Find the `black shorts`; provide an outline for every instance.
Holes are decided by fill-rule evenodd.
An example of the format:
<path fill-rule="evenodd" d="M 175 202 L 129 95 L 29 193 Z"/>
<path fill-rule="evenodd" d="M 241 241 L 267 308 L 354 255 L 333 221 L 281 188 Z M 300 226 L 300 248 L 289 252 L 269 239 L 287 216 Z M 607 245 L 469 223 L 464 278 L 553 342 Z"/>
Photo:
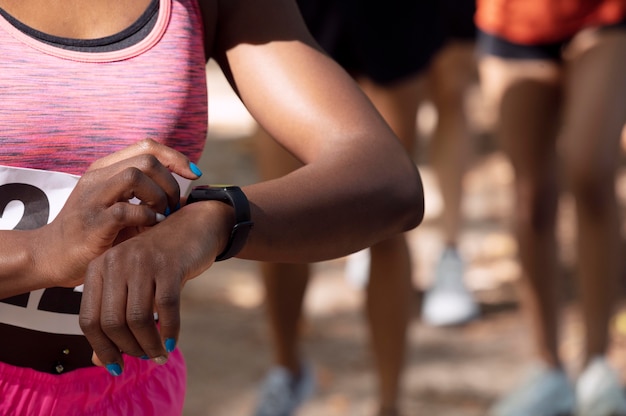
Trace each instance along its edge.
<path fill-rule="evenodd" d="M 472 41 L 476 39 L 477 33 L 477 29 L 475 24 L 476 0 L 439 0 L 439 13 L 443 32 L 446 40 L 455 40 Z"/>
<path fill-rule="evenodd" d="M 543 44 L 521 44 L 508 41 L 504 38 L 481 31 L 478 31 L 478 50 L 481 55 L 489 55 L 509 59 L 535 59 L 542 60 L 561 61 L 563 52 L 573 37 L 569 37 L 558 42 Z M 616 29 L 626 31 L 626 18 L 618 23 L 601 27 L 597 30 L 605 30 Z"/>
<path fill-rule="evenodd" d="M 298 4 L 311 33 L 325 51 L 349 72 L 354 76 L 365 76 L 380 84 L 388 84 L 416 74 L 426 69 L 434 56 L 444 43 L 444 35 L 438 19 L 438 0 L 391 0 L 387 2 L 368 0 L 298 0 Z"/>

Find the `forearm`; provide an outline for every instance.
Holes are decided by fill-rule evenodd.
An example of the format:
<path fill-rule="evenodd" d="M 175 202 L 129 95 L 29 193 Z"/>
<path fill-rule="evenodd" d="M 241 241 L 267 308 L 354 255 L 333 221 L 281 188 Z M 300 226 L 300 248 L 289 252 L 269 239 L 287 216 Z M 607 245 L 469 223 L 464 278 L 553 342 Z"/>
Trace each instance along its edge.
<path fill-rule="evenodd" d="M 216 58 L 249 111 L 268 134 L 303 163 L 303 168 L 276 180 L 256 184 L 243 188 L 252 205 L 252 219 L 255 223 L 247 243 L 239 257 L 257 260 L 291 262 L 310 262 L 338 257 L 368 246 L 418 225 L 423 215 L 423 191 L 421 181 L 415 165 L 387 124 L 348 73 L 321 51 L 307 31 L 294 3 L 280 0 L 241 0 L 219 3 L 225 6 L 219 11 L 236 24 L 237 31 L 224 29 L 216 32 L 222 48 Z M 260 32 L 253 28 L 260 16 L 266 24 Z"/>
<path fill-rule="evenodd" d="M 50 285 L 46 283 L 50 280 L 36 267 L 37 249 L 37 231 L 0 231 L 0 298 L 4 298 L 49 286 Z"/>
<path fill-rule="evenodd" d="M 390 165 L 385 168 L 373 166 L 383 161 L 372 161 L 368 164 L 355 163 L 352 169 L 342 169 L 340 174 L 332 174 L 340 161 L 327 160 L 309 165 L 282 178 L 244 188 L 252 204 L 252 216 L 255 223 L 247 244 L 239 257 L 259 260 L 289 262 L 310 262 L 339 257 L 369 246 L 392 235 L 412 229 L 420 223 L 423 217 L 424 207 L 422 183 L 415 165 L 407 157 L 404 163 Z M 384 172 L 384 175 L 370 175 L 375 171 Z M 369 166 L 366 172 L 361 166 Z"/>

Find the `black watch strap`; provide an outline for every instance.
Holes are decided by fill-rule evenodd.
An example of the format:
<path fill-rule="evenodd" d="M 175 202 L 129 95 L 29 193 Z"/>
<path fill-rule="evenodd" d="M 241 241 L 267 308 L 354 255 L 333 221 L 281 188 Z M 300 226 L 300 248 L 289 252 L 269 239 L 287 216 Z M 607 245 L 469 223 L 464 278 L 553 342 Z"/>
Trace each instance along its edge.
<path fill-rule="evenodd" d="M 238 186 L 199 186 L 193 188 L 187 200 L 187 204 L 200 201 L 207 201 L 214 200 L 226 203 L 233 207 L 235 216 L 235 223 L 226 246 L 223 251 L 216 257 L 215 261 L 222 261 L 237 255 L 242 249 L 246 242 L 250 231 L 253 225 L 251 218 L 249 202 L 243 191 Z"/>

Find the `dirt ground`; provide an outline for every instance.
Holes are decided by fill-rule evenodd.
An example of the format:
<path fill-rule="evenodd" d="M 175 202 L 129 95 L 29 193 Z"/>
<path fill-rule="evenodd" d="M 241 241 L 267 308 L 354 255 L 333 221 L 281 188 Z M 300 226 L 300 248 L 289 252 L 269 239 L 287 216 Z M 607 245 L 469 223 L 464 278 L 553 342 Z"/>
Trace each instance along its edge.
<path fill-rule="evenodd" d="M 510 187 L 512 179 L 511 170 L 504 157 L 487 144 L 477 152 L 465 181 L 464 213 L 467 223 L 460 240 L 460 249 L 467 262 L 467 282 L 481 304 L 481 318 L 460 328 L 434 328 L 424 325 L 419 318 L 419 293 L 429 282 L 442 245 L 438 224 L 441 200 L 428 163 L 418 160 L 426 188 L 426 217 L 423 225 L 408 233 L 415 264 L 415 312 L 409 333 L 409 343 L 402 408 L 406 416 L 482 416 L 495 398 L 512 387 L 532 362 L 528 331 L 518 307 L 515 283 L 519 276 L 515 243 L 508 229 L 509 213 L 514 208 Z M 188 363 L 188 392 L 184 415 L 189 416 L 251 416 L 259 383 L 271 364 L 271 354 L 263 306 L 263 293 L 256 263 L 234 259 L 216 265 L 185 287 L 180 345 Z M 344 273 L 346 258 L 316 264 L 306 301 L 306 319 L 302 348 L 315 370 L 317 385 L 315 396 L 298 412 L 299 416 L 371 416 L 376 402 L 376 386 L 368 348 L 367 327 L 363 315 L 363 291 L 358 284 L 347 280 Z M 253 146 L 248 138 L 252 125 L 250 118 L 210 64 L 209 68 L 211 131 L 201 165 L 207 182 L 247 184 L 256 181 Z M 573 301 L 565 307 L 562 351 L 570 371 L 575 374 L 581 353 L 581 328 Z M 559 231 L 566 276 L 571 276 L 573 260 L 572 247 L 574 239 L 571 201 L 563 198 Z M 626 358 L 623 347 L 626 341 L 626 313 L 619 313 L 613 325 L 615 346 L 610 354 L 614 364 L 626 374 Z"/>

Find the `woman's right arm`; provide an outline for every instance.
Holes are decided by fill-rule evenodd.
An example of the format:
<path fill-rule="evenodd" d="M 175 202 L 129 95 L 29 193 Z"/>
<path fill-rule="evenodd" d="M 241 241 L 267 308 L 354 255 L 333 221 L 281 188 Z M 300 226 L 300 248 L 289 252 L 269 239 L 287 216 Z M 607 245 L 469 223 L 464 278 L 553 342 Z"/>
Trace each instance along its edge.
<path fill-rule="evenodd" d="M 117 241 L 122 231 L 127 235 L 132 235 L 138 228 L 155 225 L 166 210 L 173 211 L 179 204 L 180 189 L 171 171 L 189 179 L 195 179 L 199 176 L 192 170 L 188 159 L 180 153 L 150 140 L 145 140 L 95 162 L 79 181 L 61 210 L 54 220 L 45 226 L 30 230 L 16 230 L 0 231 L 0 299 L 37 289 L 57 286 L 72 287 L 81 284 L 89 262 L 103 253 Z M 128 202 L 135 197 L 143 202 L 139 205 Z"/>
<path fill-rule="evenodd" d="M 36 243 L 41 240 L 36 230 L 22 231 L 12 231 L 0 231 L 0 298 L 3 298 L 26 292 L 40 288 L 47 287 L 44 276 L 39 275 L 34 264 L 34 254 L 36 251 Z"/>

